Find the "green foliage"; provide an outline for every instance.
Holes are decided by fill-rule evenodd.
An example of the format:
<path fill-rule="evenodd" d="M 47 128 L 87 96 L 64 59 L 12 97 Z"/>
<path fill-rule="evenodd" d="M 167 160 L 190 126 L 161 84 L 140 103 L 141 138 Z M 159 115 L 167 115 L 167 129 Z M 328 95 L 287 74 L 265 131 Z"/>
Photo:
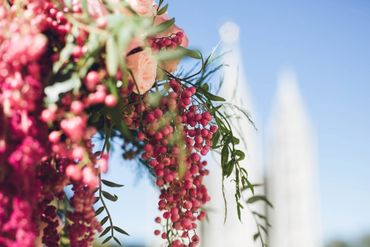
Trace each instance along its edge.
<path fill-rule="evenodd" d="M 102 206 L 95 210 L 95 215 L 97 216 L 104 212 L 106 213 L 106 216 L 101 219 L 100 223 L 104 230 L 103 230 L 99 236 L 99 238 L 103 238 L 104 237 L 102 244 L 108 243 L 109 241 L 113 239 L 117 244 L 121 246 L 121 245 L 120 241 L 116 238 L 115 233 L 118 233 L 123 234 L 129 236 L 129 235 L 126 231 L 119 227 L 113 224 L 113 220 L 111 216 L 105 200 L 106 199 L 114 202 L 118 200 L 118 197 L 114 194 L 112 194 L 102 189 L 103 185 L 104 185 L 111 188 L 116 188 L 123 187 L 123 185 L 103 179 L 102 178 L 97 192 L 98 194 L 97 199 L 94 203 L 101 202 Z M 104 224 L 105 226 L 107 222 L 108 223 L 110 224 L 104 228 Z M 105 236 L 109 233 L 111 233 L 107 236 Z"/>

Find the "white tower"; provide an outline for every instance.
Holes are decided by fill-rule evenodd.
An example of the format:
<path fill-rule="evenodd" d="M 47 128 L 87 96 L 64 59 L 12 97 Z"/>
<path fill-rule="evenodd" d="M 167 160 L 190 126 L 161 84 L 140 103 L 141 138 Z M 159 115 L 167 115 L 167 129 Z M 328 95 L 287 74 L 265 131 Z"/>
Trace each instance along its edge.
<path fill-rule="evenodd" d="M 225 192 L 227 200 L 227 207 L 228 211 L 226 224 L 224 224 L 224 203 L 221 184 L 222 183 L 220 162 L 210 162 L 210 175 L 205 181 L 211 197 L 211 201 L 207 206 L 208 210 L 208 222 L 205 222 L 202 226 L 201 247 L 253 247 L 259 245 L 253 241 L 253 235 L 257 230 L 252 217 L 246 208 L 242 213 L 242 223 L 237 219 L 237 215 L 235 199 L 235 182 L 225 181 Z M 224 97 L 228 102 L 236 105 L 248 111 L 254 120 L 255 114 L 251 113 L 252 107 L 251 99 L 243 71 L 239 47 L 239 28 L 235 23 L 227 22 L 220 29 L 223 50 L 225 53 L 222 58 L 224 66 L 223 71 L 224 81 L 220 91 L 220 96 Z M 257 132 L 251 123 L 239 112 L 234 111 L 233 114 L 238 113 L 239 119 L 229 118 L 234 128 L 238 129 L 233 134 L 246 142 L 241 141 L 240 148 L 246 151 L 246 160 L 240 164 L 248 171 L 250 180 L 254 183 L 261 183 L 263 179 L 260 172 L 260 147 L 258 139 Z M 253 209 L 263 213 L 263 209 L 258 205 L 253 205 Z M 230 177 L 232 179 L 233 173 Z"/>
<path fill-rule="evenodd" d="M 269 125 L 269 137 L 267 141 L 268 189 L 268 195 L 275 208 L 269 211 L 272 227 L 270 230 L 270 247 L 321 247 L 319 234 L 320 230 L 317 202 L 317 171 L 316 148 L 314 135 L 312 130 L 300 96 L 295 76 L 292 72 L 286 71 L 280 76 L 277 95 Z"/>

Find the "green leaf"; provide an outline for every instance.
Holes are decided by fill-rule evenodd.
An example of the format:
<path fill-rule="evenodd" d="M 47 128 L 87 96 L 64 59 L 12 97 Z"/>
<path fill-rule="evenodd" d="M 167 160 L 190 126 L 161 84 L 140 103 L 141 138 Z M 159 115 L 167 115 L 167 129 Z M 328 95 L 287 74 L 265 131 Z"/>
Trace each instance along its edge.
<path fill-rule="evenodd" d="M 95 197 L 94 200 L 94 204 L 98 202 L 100 199 L 100 197 Z"/>
<path fill-rule="evenodd" d="M 266 197 L 267 196 L 259 195 L 255 195 L 251 197 L 247 200 L 248 205 L 249 204 L 252 204 L 259 201 L 263 201 L 269 205 L 270 207 L 274 207 L 273 206 Z"/>
<path fill-rule="evenodd" d="M 106 216 L 100 221 L 100 225 L 102 226 L 108 221 L 109 217 L 110 216 Z"/>
<path fill-rule="evenodd" d="M 166 21 L 154 27 L 149 34 L 151 34 L 160 33 L 165 31 L 172 26 L 175 22 L 175 18 L 173 18 L 171 19 Z"/>
<path fill-rule="evenodd" d="M 227 163 L 229 155 L 229 152 L 228 145 L 226 145 L 222 148 L 221 155 L 221 163 L 222 167 L 225 167 Z"/>
<path fill-rule="evenodd" d="M 244 159 L 245 157 L 245 153 L 243 151 L 239 150 L 236 150 L 232 153 L 236 156 L 238 156 L 237 161 L 240 161 Z"/>
<path fill-rule="evenodd" d="M 185 55 L 186 56 L 196 59 L 202 59 L 202 56 L 200 52 L 196 50 L 193 50 L 180 46 L 178 47 L 177 48 L 177 49 L 182 50 Z"/>
<path fill-rule="evenodd" d="M 103 179 L 101 180 L 104 185 L 111 187 L 123 187 L 124 185 L 119 184 Z"/>
<path fill-rule="evenodd" d="M 119 198 L 115 195 L 113 195 L 106 191 L 102 191 L 103 196 L 107 199 L 113 201 L 117 201 L 118 199 Z"/>
<path fill-rule="evenodd" d="M 101 237 L 105 235 L 111 230 L 111 226 L 108 226 L 108 227 L 104 229 L 104 231 L 98 236 Z"/>
<path fill-rule="evenodd" d="M 166 12 L 168 8 L 168 4 L 165 5 L 165 6 L 158 10 L 157 15 L 161 15 L 165 13 Z"/>
<path fill-rule="evenodd" d="M 241 209 L 243 209 L 243 205 L 239 202 L 237 202 L 237 209 L 238 219 L 241 220 Z"/>
<path fill-rule="evenodd" d="M 215 148 L 217 145 L 219 141 L 220 135 L 220 131 L 215 131 L 217 132 L 213 135 L 212 140 L 212 148 Z"/>
<path fill-rule="evenodd" d="M 204 92 L 204 96 L 205 96 L 209 99 L 213 101 L 223 102 L 226 101 L 225 99 L 219 96 L 212 94 L 208 92 L 204 91 L 203 94 Z"/>
<path fill-rule="evenodd" d="M 102 205 L 101 207 L 96 210 L 95 213 L 96 216 L 103 212 L 104 208 Z"/>
<path fill-rule="evenodd" d="M 115 237 L 112 238 L 116 241 L 116 243 L 121 246 L 122 246 L 119 240 Z"/>
<path fill-rule="evenodd" d="M 254 234 L 253 237 L 254 241 L 255 241 L 260 237 L 260 233 L 258 232 Z"/>
<path fill-rule="evenodd" d="M 259 226 L 267 235 L 268 232 L 267 227 L 266 229 L 263 225 L 259 224 Z"/>
<path fill-rule="evenodd" d="M 116 231 L 128 236 L 130 235 L 125 231 L 119 227 L 115 226 L 114 227 L 113 227 L 115 231 L 116 229 Z"/>
<path fill-rule="evenodd" d="M 108 241 L 112 239 L 112 236 L 108 236 L 102 243 L 103 244 L 107 243 Z"/>
<path fill-rule="evenodd" d="M 186 51 L 179 47 L 175 49 L 168 49 L 162 50 L 154 56 L 158 61 L 168 61 L 181 59 L 182 57 L 186 55 Z"/>
<path fill-rule="evenodd" d="M 110 36 L 107 41 L 106 46 L 106 64 L 108 72 L 108 73 L 110 76 L 114 76 L 116 75 L 119 63 L 119 55 L 117 52 L 118 48 L 113 36 Z"/>

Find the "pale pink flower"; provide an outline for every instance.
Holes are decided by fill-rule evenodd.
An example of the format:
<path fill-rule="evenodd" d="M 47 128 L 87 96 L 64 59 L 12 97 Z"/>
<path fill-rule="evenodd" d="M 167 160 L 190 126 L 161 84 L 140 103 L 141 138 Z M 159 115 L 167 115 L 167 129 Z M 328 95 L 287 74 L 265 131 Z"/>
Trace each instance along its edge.
<path fill-rule="evenodd" d="M 149 16 L 153 14 L 154 4 L 153 0 L 129 0 L 130 7 L 138 14 L 142 16 Z"/>
<path fill-rule="evenodd" d="M 133 91 L 136 93 L 143 94 L 148 91 L 152 87 L 154 83 L 156 78 L 157 62 L 153 56 L 152 57 L 152 52 L 150 48 L 145 48 L 144 50 L 133 54 L 127 57 L 127 66 L 131 71 L 133 75 L 136 85 L 134 87 Z"/>

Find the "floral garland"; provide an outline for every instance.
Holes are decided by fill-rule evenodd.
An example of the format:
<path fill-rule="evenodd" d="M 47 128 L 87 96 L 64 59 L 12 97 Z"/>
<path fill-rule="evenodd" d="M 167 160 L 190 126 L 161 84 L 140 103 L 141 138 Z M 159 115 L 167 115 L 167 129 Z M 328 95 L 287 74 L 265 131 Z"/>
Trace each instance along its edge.
<path fill-rule="evenodd" d="M 161 214 L 155 220 L 161 227 L 153 233 L 166 240 L 168 247 L 195 246 L 201 241 L 196 233 L 197 223 L 207 215 L 203 207 L 210 199 L 202 180 L 208 174 L 207 163 L 203 158 L 211 149 L 220 151 L 224 179 L 234 174 L 238 212 L 243 207 L 240 203 L 242 190 L 254 188 L 247 178 L 247 172 L 238 164 L 244 157 L 244 153 L 236 148 L 239 141 L 234 135 L 227 118 L 222 113 L 222 98 L 211 94 L 207 83 L 210 77 L 219 67 L 212 67 L 213 53 L 206 59 L 198 52 L 187 49 L 188 41 L 186 34 L 167 14 L 168 4 L 164 5 L 162 0 L 157 5 L 151 0 L 131 0 L 127 1 L 111 0 L 67 0 L 61 1 L 46 0 L 4 1 L 0 8 L 0 142 L 0 246 L 91 246 L 97 232 L 105 243 L 111 240 L 118 242 L 117 233 L 128 233 L 115 225 L 104 200 L 117 201 L 117 196 L 103 190 L 103 186 L 118 187 L 122 186 L 100 178 L 101 174 L 107 172 L 111 139 L 116 136 L 124 140 L 124 158 L 136 159 L 150 170 L 161 193 L 158 204 Z M 201 69 L 193 74 L 175 75 L 180 60 L 184 55 L 199 61 Z M 91 138 L 99 133 L 105 139 L 102 151 L 94 153 Z M 107 215 L 99 222 L 95 216 L 103 213 Z M 65 187 L 72 185 L 72 194 L 67 194 Z M 93 205 L 99 200 L 103 206 L 96 209 Z"/>

